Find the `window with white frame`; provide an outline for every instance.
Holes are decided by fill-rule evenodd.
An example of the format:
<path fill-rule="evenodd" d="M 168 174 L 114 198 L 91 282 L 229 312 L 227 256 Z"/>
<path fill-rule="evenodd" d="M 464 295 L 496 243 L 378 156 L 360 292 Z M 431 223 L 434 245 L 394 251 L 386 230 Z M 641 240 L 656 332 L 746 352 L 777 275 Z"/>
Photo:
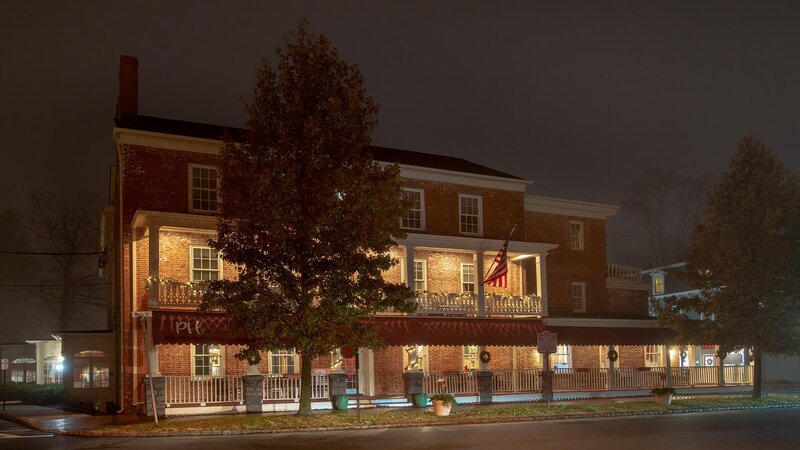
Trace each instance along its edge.
<path fill-rule="evenodd" d="M 571 349 L 569 345 L 557 345 L 556 353 L 550 354 L 550 361 L 552 368 L 571 368 Z"/>
<path fill-rule="evenodd" d="M 479 354 L 477 345 L 466 345 L 462 347 L 462 364 L 465 370 L 477 370 L 479 366 L 478 358 Z"/>
<path fill-rule="evenodd" d="M 661 273 L 654 274 L 652 279 L 653 281 L 653 294 L 664 294 L 665 290 L 664 279 L 664 275 Z"/>
<path fill-rule="evenodd" d="M 43 368 L 44 384 L 63 384 L 63 357 L 54 355 L 43 358 Z"/>
<path fill-rule="evenodd" d="M 427 291 L 426 260 L 414 260 L 414 274 L 413 272 L 414 290 L 417 291 Z"/>
<path fill-rule="evenodd" d="M 209 247 L 190 246 L 191 258 L 191 281 L 211 281 L 221 279 L 221 264 L 219 256 L 215 250 Z"/>
<path fill-rule="evenodd" d="M 427 370 L 428 362 L 428 346 L 422 345 L 412 345 L 403 347 L 403 357 L 404 369 L 405 371 L 416 370 L 422 371 Z"/>
<path fill-rule="evenodd" d="M 662 363 L 661 345 L 645 345 L 644 349 L 645 367 L 660 367 Z"/>
<path fill-rule="evenodd" d="M 402 193 L 403 200 L 411 201 L 411 204 L 405 215 L 401 219 L 401 227 L 407 229 L 424 230 L 425 226 L 424 201 L 424 191 L 421 189 L 407 188 L 403 188 Z"/>
<path fill-rule="evenodd" d="M 218 197 L 217 193 L 218 185 L 218 170 L 214 167 L 190 165 L 189 170 L 190 194 L 190 208 L 192 211 L 209 212 L 217 212 L 218 208 Z"/>
<path fill-rule="evenodd" d="M 194 376 L 223 376 L 223 349 L 221 345 L 215 344 L 196 344 L 192 346 L 193 352 L 193 367 L 192 372 Z"/>
<path fill-rule="evenodd" d="M 571 285 L 571 292 L 572 308 L 573 312 L 586 312 L 586 303 L 585 282 L 572 282 Z"/>
<path fill-rule="evenodd" d="M 461 277 L 462 293 L 476 293 L 476 281 L 475 264 L 471 263 L 461 263 Z"/>
<path fill-rule="evenodd" d="M 295 349 L 291 348 L 292 349 L 272 349 L 270 352 L 270 373 L 275 374 L 293 374 L 298 372 L 299 368 L 297 362 L 297 355 Z"/>
<path fill-rule="evenodd" d="M 460 229 L 460 233 L 465 234 L 480 235 L 482 232 L 482 197 L 470 195 L 459 194 L 459 210 L 460 214 L 459 219 Z"/>
<path fill-rule="evenodd" d="M 570 249 L 575 250 L 584 250 L 584 223 L 581 221 L 570 221 L 569 227 Z"/>
<path fill-rule="evenodd" d="M 109 387 L 110 365 L 110 356 L 105 352 L 94 350 L 85 350 L 74 354 L 72 360 L 73 388 L 88 388 Z"/>

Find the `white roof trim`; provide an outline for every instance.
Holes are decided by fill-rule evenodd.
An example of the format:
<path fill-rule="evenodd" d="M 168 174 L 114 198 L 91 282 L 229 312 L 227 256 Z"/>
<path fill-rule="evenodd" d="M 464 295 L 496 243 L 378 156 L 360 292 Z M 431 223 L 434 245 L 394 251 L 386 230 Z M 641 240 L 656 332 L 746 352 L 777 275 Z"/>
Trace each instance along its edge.
<path fill-rule="evenodd" d="M 633 328 L 662 328 L 655 319 L 611 319 L 589 318 L 543 318 L 545 326 L 563 326 L 586 327 L 596 327 L 605 328 L 610 327 Z"/>
<path fill-rule="evenodd" d="M 455 171 L 419 166 L 400 164 L 401 171 L 400 176 L 404 178 L 464 185 L 471 186 L 524 192 L 532 182 L 526 180 L 463 172 Z M 381 162 L 385 164 L 389 163 Z"/>
<path fill-rule="evenodd" d="M 532 195 L 526 195 L 524 200 L 525 206 L 525 211 L 537 212 L 562 215 L 601 219 L 605 219 L 610 216 L 614 215 L 619 211 L 620 207 L 615 205 L 596 203 L 557 198 Z"/>
<path fill-rule="evenodd" d="M 418 248 L 422 247 L 465 250 L 470 250 L 480 252 L 495 252 L 499 251 L 505 240 L 478 238 L 474 237 L 408 233 L 406 239 L 397 241 L 401 245 L 410 245 Z M 549 251 L 558 247 L 556 244 L 541 243 L 511 240 L 509 243 L 508 251 L 510 255 L 517 254 L 531 254 L 546 255 Z"/>
<path fill-rule="evenodd" d="M 688 264 L 685 262 L 677 262 L 679 263 L 675 263 L 668 265 L 655 267 L 641 271 L 642 274 L 646 274 L 654 272 L 662 272 L 668 269 L 676 268 L 685 266 Z"/>
<path fill-rule="evenodd" d="M 132 228 L 141 228 L 150 225 L 165 227 L 206 230 L 212 230 L 216 231 L 218 219 L 217 216 L 209 215 L 177 213 L 141 210 L 137 210 L 134 214 L 131 224 Z"/>

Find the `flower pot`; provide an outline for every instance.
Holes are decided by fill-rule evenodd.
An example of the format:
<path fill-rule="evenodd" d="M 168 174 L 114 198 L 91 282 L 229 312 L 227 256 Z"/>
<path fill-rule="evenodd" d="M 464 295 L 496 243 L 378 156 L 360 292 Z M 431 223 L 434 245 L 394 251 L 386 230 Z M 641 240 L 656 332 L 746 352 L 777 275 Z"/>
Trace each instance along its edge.
<path fill-rule="evenodd" d="M 663 395 L 656 395 L 655 397 L 658 404 L 666 405 L 670 405 L 671 403 L 672 398 L 673 394 L 665 394 Z"/>
<path fill-rule="evenodd" d="M 451 409 L 451 405 L 445 405 L 442 400 L 432 400 L 433 409 L 436 416 L 449 416 Z"/>

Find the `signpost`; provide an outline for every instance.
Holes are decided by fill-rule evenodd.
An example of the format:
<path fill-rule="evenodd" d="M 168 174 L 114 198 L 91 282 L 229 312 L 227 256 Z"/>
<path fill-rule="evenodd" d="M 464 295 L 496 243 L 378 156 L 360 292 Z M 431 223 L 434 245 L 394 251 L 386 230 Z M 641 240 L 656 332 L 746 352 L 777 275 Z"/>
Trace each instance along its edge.
<path fill-rule="evenodd" d="M 158 410 L 155 398 L 152 374 L 150 368 L 151 364 L 150 359 L 151 348 L 148 345 L 148 336 L 147 332 L 148 324 L 148 319 L 152 319 L 152 311 L 134 311 L 132 315 L 141 319 L 141 323 L 144 335 L 143 335 L 146 348 L 145 349 L 145 362 L 147 371 L 149 390 L 155 425 L 158 425 Z"/>
<path fill-rule="evenodd" d="M 3 405 L 2 409 L 4 413 L 6 410 L 6 375 L 9 368 L 9 359 L 3 358 L 0 363 L 0 367 L 3 373 Z"/>
<path fill-rule="evenodd" d="M 552 381 L 552 371 L 550 367 L 550 353 L 557 353 L 557 334 L 547 331 L 541 333 L 537 333 L 537 348 L 538 352 L 544 354 L 544 364 L 543 393 L 546 397 L 548 406 L 549 406 L 553 396 Z"/>

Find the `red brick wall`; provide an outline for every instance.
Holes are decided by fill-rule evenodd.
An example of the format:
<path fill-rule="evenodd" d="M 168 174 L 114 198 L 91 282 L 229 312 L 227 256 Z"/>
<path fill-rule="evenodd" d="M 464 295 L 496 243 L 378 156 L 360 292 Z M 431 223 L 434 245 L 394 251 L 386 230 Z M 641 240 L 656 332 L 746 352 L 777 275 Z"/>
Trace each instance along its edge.
<path fill-rule="evenodd" d="M 384 395 L 388 396 L 397 395 L 404 395 L 404 387 L 402 375 L 403 371 L 403 352 L 401 347 L 397 346 L 389 346 L 384 349 L 374 351 L 374 378 L 376 395 Z"/>
<path fill-rule="evenodd" d="M 648 295 L 648 291 L 643 290 L 621 289 L 609 289 L 609 314 L 616 316 L 621 316 L 643 318 L 649 317 Z"/>
<path fill-rule="evenodd" d="M 560 246 L 547 254 L 547 285 L 548 313 L 552 316 L 591 315 L 602 315 L 608 311 L 608 294 L 605 283 L 606 255 L 605 221 L 600 219 L 594 219 L 526 211 L 525 239 L 530 241 L 552 243 Z M 571 299 L 571 282 L 586 282 L 586 313 L 573 313 Z M 569 227 L 570 220 L 581 220 L 584 225 L 584 250 L 570 250 Z"/>

